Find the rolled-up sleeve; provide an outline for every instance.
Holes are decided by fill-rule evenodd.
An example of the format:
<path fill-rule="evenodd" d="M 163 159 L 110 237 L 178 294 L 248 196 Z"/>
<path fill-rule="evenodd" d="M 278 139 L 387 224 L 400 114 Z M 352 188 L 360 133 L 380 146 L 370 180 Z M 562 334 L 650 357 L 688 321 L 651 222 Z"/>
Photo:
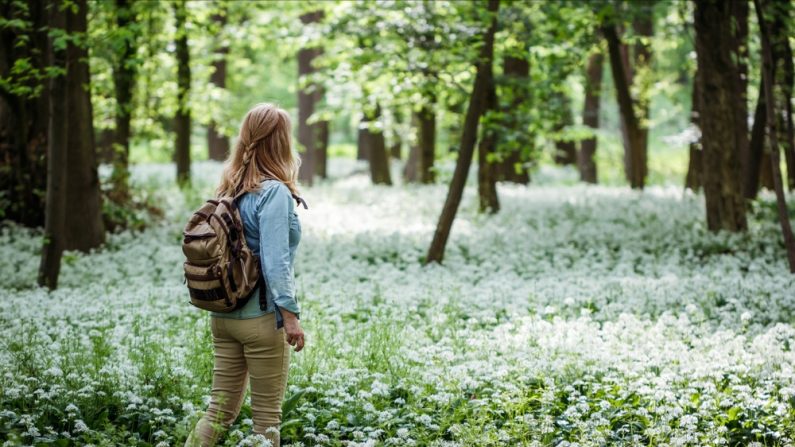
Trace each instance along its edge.
<path fill-rule="evenodd" d="M 290 228 L 290 216 L 293 206 L 290 191 L 285 184 L 279 183 L 265 190 L 257 205 L 257 212 L 259 224 L 260 252 L 260 258 L 267 287 L 271 293 L 277 308 L 285 309 L 297 315 L 299 310 L 295 296 L 295 286 L 290 259 L 289 232 Z"/>

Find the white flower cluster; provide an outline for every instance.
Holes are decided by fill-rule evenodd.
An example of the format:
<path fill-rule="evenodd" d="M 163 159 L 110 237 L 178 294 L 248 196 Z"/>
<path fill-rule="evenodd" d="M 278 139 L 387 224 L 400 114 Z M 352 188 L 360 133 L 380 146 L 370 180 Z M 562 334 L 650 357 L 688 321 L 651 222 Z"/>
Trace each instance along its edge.
<path fill-rule="evenodd" d="M 297 255 L 296 278 L 308 348 L 292 357 L 288 395 L 302 392 L 297 405 L 284 413 L 282 436 L 284 445 L 374 446 L 553 445 L 792 445 L 795 438 L 795 279 L 788 273 L 777 223 L 764 212 L 771 199 L 765 195 L 746 235 L 711 234 L 704 229 L 702 198 L 675 188 L 649 188 L 643 192 L 599 186 L 498 185 L 503 210 L 495 216 L 478 215 L 475 190 L 470 182 L 449 240 L 443 265 L 421 266 L 446 194 L 446 185 L 373 187 L 363 174 L 339 176 L 302 191 L 311 209 L 297 209 L 305 232 Z M 170 186 L 172 166 L 142 166 L 133 173 L 138 186 L 160 191 L 168 217 L 143 232 L 110 235 L 107 246 L 90 254 L 66 253 L 59 290 L 49 293 L 34 286 L 41 233 L 8 225 L 0 231 L 0 299 L 4 304 L 0 360 L 0 425 L 20 444 L 46 443 L 63 437 L 79 444 L 179 444 L 207 405 L 213 362 L 207 315 L 189 306 L 181 275 L 180 229 L 188 215 L 210 193 L 220 171 L 217 163 L 196 164 L 196 188 L 182 193 Z M 230 428 L 225 445 L 266 445 L 264 438 L 249 434 L 252 423 L 247 402 L 239 422 Z M 352 168 L 333 159 L 332 173 Z"/>

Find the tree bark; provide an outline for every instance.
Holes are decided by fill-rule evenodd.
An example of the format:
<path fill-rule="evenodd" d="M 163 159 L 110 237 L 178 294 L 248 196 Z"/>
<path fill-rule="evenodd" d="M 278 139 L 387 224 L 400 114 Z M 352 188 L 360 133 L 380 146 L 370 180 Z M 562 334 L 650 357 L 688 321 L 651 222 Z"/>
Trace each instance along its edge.
<path fill-rule="evenodd" d="M 369 152 L 368 143 L 367 138 L 368 140 L 367 131 L 360 126 L 366 125 L 367 120 L 363 117 L 358 130 L 357 137 L 357 160 L 364 160 L 366 161 L 370 159 Z"/>
<path fill-rule="evenodd" d="M 795 274 L 795 240 L 789 219 L 781 172 L 777 130 L 778 120 L 771 118 L 768 122 L 768 137 L 770 145 L 773 176 L 779 219 L 783 235 L 791 274 Z M 763 61 L 763 82 L 770 88 L 765 88 L 766 102 L 766 112 L 768 117 L 776 117 L 774 91 L 776 70 L 779 62 L 775 57 L 772 46 L 778 43 L 783 39 L 788 39 L 788 34 L 776 35 L 780 28 L 771 31 L 770 25 L 765 18 L 765 12 L 762 8 L 769 3 L 762 0 L 753 0 L 758 18 L 762 43 Z"/>
<path fill-rule="evenodd" d="M 689 164 L 685 184 L 686 188 L 696 191 L 701 189 L 703 185 L 703 153 L 700 141 L 691 141 L 689 148 Z M 700 115 L 701 107 L 700 102 L 701 98 L 700 87 L 700 82 L 698 70 L 696 70 L 692 81 L 691 104 L 691 110 L 690 119 L 691 125 L 700 128 Z"/>
<path fill-rule="evenodd" d="M 403 169 L 403 178 L 405 182 L 410 183 L 417 182 L 418 180 L 419 151 L 420 151 L 418 143 L 413 143 L 410 147 L 408 156 Z M 412 119 L 416 124 L 416 114 L 412 113 Z"/>
<path fill-rule="evenodd" d="M 784 39 L 782 43 L 785 47 L 783 59 L 784 63 L 784 81 L 782 84 L 782 92 L 784 96 L 786 128 L 785 143 L 784 147 L 787 172 L 787 181 L 789 190 L 795 190 L 795 125 L 794 121 L 792 100 L 793 96 L 793 88 L 795 88 L 795 65 L 793 57 L 793 53 L 788 39 Z"/>
<path fill-rule="evenodd" d="M 761 187 L 773 190 L 772 168 L 769 155 L 765 149 L 765 131 L 767 124 L 767 115 L 765 95 L 765 84 L 761 82 L 759 88 L 759 96 L 757 101 L 751 133 L 747 160 L 743 174 L 743 185 L 744 196 L 748 199 L 755 199 Z"/>
<path fill-rule="evenodd" d="M 778 36 L 773 55 L 778 55 L 782 63 L 780 70 L 780 88 L 783 106 L 779 132 L 783 142 L 782 146 L 784 152 L 787 171 L 787 185 L 789 190 L 795 190 L 795 125 L 793 121 L 793 88 L 795 88 L 795 63 L 791 46 L 788 37 L 793 33 L 791 13 L 792 3 L 782 1 L 776 4 L 779 9 L 778 13 L 774 14 L 774 23 L 773 30 Z"/>
<path fill-rule="evenodd" d="M 65 221 L 64 236 L 64 249 L 86 251 L 99 246 L 104 242 L 105 234 L 102 212 L 102 200 L 97 165 L 93 116 L 90 92 L 90 79 L 88 61 L 88 49 L 70 41 L 66 49 L 69 69 L 66 76 L 67 100 L 69 111 L 66 118 L 68 127 L 66 191 L 69 213 Z M 67 30 L 70 35 L 85 35 L 87 31 L 87 21 L 88 7 L 87 0 L 72 0 L 73 8 L 67 8 L 66 17 Z"/>
<path fill-rule="evenodd" d="M 384 135 L 381 130 L 374 131 L 370 129 L 370 123 L 375 121 L 380 118 L 381 114 L 380 107 L 376 106 L 376 110 L 371 112 L 365 111 L 359 132 L 359 142 L 360 146 L 368 155 L 370 167 L 371 179 L 374 184 L 392 185 L 389 164 L 389 158 L 387 153 Z"/>
<path fill-rule="evenodd" d="M 429 98 L 430 102 L 421 108 L 420 111 L 415 113 L 415 122 L 418 129 L 417 154 L 417 169 L 420 183 L 429 184 L 435 181 L 434 165 L 435 161 L 436 125 L 436 116 L 434 108 L 435 98 Z"/>
<path fill-rule="evenodd" d="M 702 133 L 704 194 L 706 199 L 707 225 L 710 230 L 744 231 L 747 227 L 745 201 L 740 181 L 740 150 L 734 129 L 742 124 L 736 122 L 739 116 L 733 111 L 740 98 L 736 79 L 738 68 L 731 55 L 735 50 L 732 40 L 725 37 L 732 35 L 732 14 L 730 2 L 716 2 L 712 0 L 697 0 L 694 17 L 696 36 L 696 46 L 701 92 L 701 109 L 700 121 Z"/>
<path fill-rule="evenodd" d="M 136 51 L 136 39 L 129 25 L 136 20 L 129 0 L 115 0 L 116 24 L 118 30 L 123 31 L 122 36 L 123 40 L 122 49 L 113 68 L 113 74 L 116 105 L 115 129 L 112 133 L 112 160 L 113 166 L 112 183 L 114 194 L 124 201 L 129 197 L 129 156 L 131 132 L 131 117 L 133 94 L 133 88 L 137 71 L 134 59 Z"/>
<path fill-rule="evenodd" d="M 391 158 L 398 160 L 402 160 L 402 140 L 400 134 L 397 132 L 393 132 L 392 136 L 392 140 L 389 147 L 389 154 Z M 396 125 L 400 125 L 402 118 L 400 110 L 394 111 L 395 123 Z"/>
<path fill-rule="evenodd" d="M 315 105 L 319 98 L 315 90 L 317 86 L 311 82 L 298 90 L 298 140 L 304 150 L 302 156 L 302 162 L 298 177 L 307 185 L 311 185 L 317 172 L 318 156 L 320 130 L 317 123 L 311 125 L 308 121 L 315 111 Z M 322 49 L 318 47 L 307 47 L 299 50 L 298 55 L 298 72 L 299 78 L 306 82 L 306 77 L 310 76 L 316 71 L 312 65 L 315 58 L 322 54 Z M 301 15 L 300 19 L 304 26 L 320 22 L 323 18 L 323 11 L 315 11 Z"/>
<path fill-rule="evenodd" d="M 186 25 L 187 14 L 185 0 L 179 0 L 173 4 L 175 16 L 176 37 L 175 41 L 178 70 L 177 77 L 177 95 L 178 109 L 175 115 L 174 124 L 176 134 L 175 153 L 177 176 L 177 181 L 181 186 L 190 182 L 190 144 L 191 116 L 188 99 L 190 90 L 191 74 L 190 65 L 190 58 Z"/>
<path fill-rule="evenodd" d="M 634 46 L 634 72 L 638 73 L 646 70 L 650 70 L 652 57 L 651 46 L 649 40 L 653 35 L 653 1 L 638 3 L 641 13 L 634 19 L 632 24 L 634 32 L 639 36 L 649 39 L 639 39 Z M 628 82 L 631 86 L 633 82 L 638 82 L 641 92 L 636 100 L 639 124 L 638 132 L 641 140 L 641 150 L 638 155 L 629 157 L 630 171 L 635 176 L 639 171 L 643 178 L 639 180 L 645 184 L 645 180 L 648 174 L 648 122 L 650 114 L 649 103 L 647 96 L 648 85 L 636 76 Z"/>
<path fill-rule="evenodd" d="M 645 182 L 645 160 L 644 137 L 641 131 L 638 117 L 635 112 L 633 101 L 630 94 L 630 87 L 626 70 L 622 61 L 620 41 L 614 24 L 608 23 L 602 27 L 602 32 L 608 43 L 610 65 L 620 111 L 626 129 L 627 145 L 626 151 L 629 166 L 628 179 L 632 188 L 643 189 Z"/>
<path fill-rule="evenodd" d="M 329 120 L 324 120 L 316 123 L 317 137 L 316 143 L 315 158 L 316 165 L 315 167 L 316 175 L 321 178 L 327 178 L 327 167 L 329 138 Z"/>
<path fill-rule="evenodd" d="M 69 151 L 66 150 L 68 143 L 68 109 L 67 105 L 68 89 L 66 80 L 59 76 L 49 78 L 49 117 L 47 147 L 47 185 L 44 241 L 38 276 L 38 285 L 52 289 L 57 288 L 62 254 L 64 249 L 66 204 L 66 185 L 67 167 Z M 69 61 L 66 50 L 55 46 L 51 38 L 48 50 L 50 62 L 48 65 L 66 70 L 64 76 L 69 72 Z M 61 4 L 53 4 L 49 13 L 48 28 L 52 30 L 61 30 L 66 33 L 66 12 L 60 8 Z"/>
<path fill-rule="evenodd" d="M 499 6 L 499 0 L 488 0 L 488 9 L 491 13 L 491 22 L 484 36 L 484 45 L 481 47 L 471 97 L 463 127 L 460 150 L 446 200 L 425 260 L 426 264 L 433 262 L 441 263 L 443 259 L 446 245 L 458 207 L 460 203 L 472 159 L 477 136 L 478 124 L 485 105 L 489 80 L 492 76 L 492 69 L 494 38 L 497 25 L 497 14 Z"/>
<path fill-rule="evenodd" d="M 208 126 L 207 132 L 208 155 L 210 160 L 222 161 L 226 159 L 229 154 L 230 146 L 229 138 L 226 135 L 219 133 L 215 122 L 211 121 Z M 226 88 L 227 63 L 226 58 L 229 51 L 228 45 L 224 44 L 216 49 L 215 53 L 215 57 L 212 63 L 213 67 L 213 71 L 210 77 L 210 82 L 216 87 L 222 89 Z M 217 27 L 220 35 L 222 35 L 227 22 L 226 10 L 212 15 L 212 20 Z"/>
<path fill-rule="evenodd" d="M 526 127 L 526 123 L 519 119 L 520 115 L 517 111 L 528 100 L 530 79 L 529 74 L 530 65 L 527 57 L 519 57 L 506 55 L 503 60 L 503 74 L 505 82 L 510 88 L 513 95 L 510 101 L 503 106 L 502 110 L 508 122 L 506 124 L 516 131 Z M 529 183 L 529 172 L 522 164 L 522 150 L 532 151 L 533 135 L 526 135 L 526 147 L 521 148 L 511 147 L 501 150 L 503 158 L 495 167 L 497 180 L 506 181 L 523 184 Z"/>
<path fill-rule="evenodd" d="M 571 165 L 575 164 L 577 160 L 576 145 L 574 141 L 557 138 L 555 142 L 555 151 L 554 160 L 556 164 L 563 165 Z M 552 94 L 560 105 L 561 115 L 553 129 L 557 132 L 561 132 L 564 128 L 573 124 L 573 120 L 569 98 L 565 92 L 556 92 Z"/>
<path fill-rule="evenodd" d="M 494 153 L 496 144 L 496 134 L 495 130 L 487 125 L 483 126 L 481 138 L 478 147 L 478 180 L 479 206 L 480 212 L 484 212 L 494 214 L 498 212 L 500 208 L 499 199 L 497 193 L 496 186 L 495 165 L 489 162 L 489 155 Z M 484 115 L 490 112 L 496 112 L 498 108 L 498 102 L 493 77 L 492 75 L 489 80 L 484 107 Z"/>
<path fill-rule="evenodd" d="M 44 214 L 47 177 L 41 174 L 47 170 L 47 144 L 49 103 L 47 83 L 33 76 L 15 81 L 31 89 L 42 89 L 41 93 L 32 97 L 17 94 L 0 85 L 0 173 L 0 194 L 4 211 L 3 218 L 33 227 L 42 226 L 45 222 Z M 0 2 L 0 9 L 3 17 L 31 24 L 23 30 L 11 26 L 0 28 L 0 77 L 12 80 L 11 70 L 18 60 L 27 60 L 35 71 L 44 70 L 48 64 L 47 8 L 45 3 L 35 0 L 29 0 L 27 4 L 15 2 Z"/>
<path fill-rule="evenodd" d="M 599 128 L 600 101 L 603 65 L 603 57 L 601 53 L 594 53 L 589 58 L 586 73 L 585 95 L 583 113 L 583 124 L 591 128 L 595 133 Z M 584 182 L 597 184 L 597 170 L 594 158 L 597 146 L 597 140 L 595 136 L 582 141 L 580 150 L 578 154 L 578 165 L 580 173 L 580 179 Z"/>
<path fill-rule="evenodd" d="M 733 72 L 734 76 L 737 101 L 733 108 L 736 115 L 735 120 L 737 124 L 734 129 L 736 143 L 740 156 L 740 164 L 741 174 L 746 171 L 746 163 L 749 158 L 750 147 L 748 121 L 747 91 L 748 81 L 748 22 L 749 6 L 747 1 L 730 1 L 730 12 L 733 18 L 731 42 L 737 69 Z"/>

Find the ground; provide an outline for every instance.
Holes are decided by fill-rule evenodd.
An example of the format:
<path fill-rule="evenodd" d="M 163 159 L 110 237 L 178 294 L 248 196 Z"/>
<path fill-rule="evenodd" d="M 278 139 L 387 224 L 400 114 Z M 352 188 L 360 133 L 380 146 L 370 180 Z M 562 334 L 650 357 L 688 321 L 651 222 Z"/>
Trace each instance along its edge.
<path fill-rule="evenodd" d="M 496 216 L 478 216 L 475 185 L 469 184 L 442 265 L 421 266 L 446 193 L 446 186 L 372 187 L 364 173 L 342 176 L 357 166 L 333 159 L 336 178 L 303 191 L 310 209 L 297 209 L 304 229 L 296 261 L 296 279 L 308 347 L 292 359 L 282 435 L 285 445 L 469 446 L 738 445 L 793 445 L 795 437 L 795 281 L 789 273 L 770 195 L 754 206 L 748 235 L 710 234 L 705 230 L 703 198 L 676 187 L 652 187 L 641 193 L 621 187 L 570 185 L 565 171 L 541 171 L 530 186 L 499 184 L 502 211 Z M 0 437 L 8 445 L 179 445 L 207 405 L 212 359 L 208 314 L 189 306 L 181 275 L 180 232 L 188 216 L 211 192 L 221 166 L 205 162 L 194 166 L 194 187 L 182 192 L 173 187 L 173 165 L 137 166 L 133 176 L 140 190 L 159 198 L 167 217 L 143 231 L 110 235 L 107 246 L 91 254 L 66 254 L 59 289 L 51 294 L 34 287 L 41 233 L 7 225 L 0 233 L 0 405 Z M 255 445 L 247 404 L 224 445 Z"/>

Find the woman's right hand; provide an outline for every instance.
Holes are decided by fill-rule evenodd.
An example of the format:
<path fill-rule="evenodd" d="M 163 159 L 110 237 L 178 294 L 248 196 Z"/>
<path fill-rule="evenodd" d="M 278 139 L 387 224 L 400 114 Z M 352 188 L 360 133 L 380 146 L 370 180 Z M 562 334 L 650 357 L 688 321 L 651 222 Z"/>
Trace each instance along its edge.
<path fill-rule="evenodd" d="M 284 327 L 288 344 L 294 347 L 295 352 L 298 352 L 302 350 L 304 346 L 304 334 L 299 321 L 294 313 L 281 309 L 284 321 Z"/>

